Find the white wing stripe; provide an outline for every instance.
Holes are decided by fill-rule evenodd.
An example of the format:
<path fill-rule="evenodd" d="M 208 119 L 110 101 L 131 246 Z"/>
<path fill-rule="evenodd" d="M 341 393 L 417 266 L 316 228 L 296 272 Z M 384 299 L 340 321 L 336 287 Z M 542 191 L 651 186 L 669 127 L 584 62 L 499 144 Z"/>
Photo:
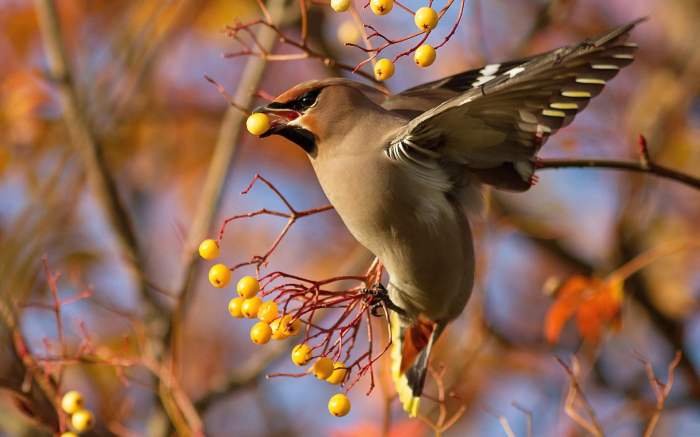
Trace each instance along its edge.
<path fill-rule="evenodd" d="M 438 158 L 442 155 L 434 151 L 423 148 L 415 144 L 409 137 L 401 142 L 406 144 L 413 149 L 428 156 L 432 158 Z"/>

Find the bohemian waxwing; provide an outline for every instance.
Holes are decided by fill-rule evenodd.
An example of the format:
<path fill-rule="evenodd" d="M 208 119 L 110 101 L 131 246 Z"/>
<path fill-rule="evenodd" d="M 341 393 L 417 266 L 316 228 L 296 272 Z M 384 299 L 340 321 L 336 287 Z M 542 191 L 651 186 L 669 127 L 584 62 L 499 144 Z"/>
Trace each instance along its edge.
<path fill-rule="evenodd" d="M 525 191 L 532 185 L 535 155 L 548 138 L 571 121 L 621 68 L 631 64 L 638 45 L 623 42 L 640 19 L 598 38 L 528 58 L 490 65 L 418 86 L 395 95 L 386 95 L 374 87 L 340 78 L 309 81 L 293 87 L 257 111 L 269 114 L 272 127 L 261 136 L 281 135 L 300 146 L 307 153 L 324 192 L 353 236 L 382 261 L 389 275 L 388 296 L 396 311 L 392 311 L 392 371 L 402 404 L 412 417 L 417 414 L 431 347 L 446 325 L 462 312 L 471 293 L 474 273 L 474 253 L 470 228 L 464 211 L 478 207 L 482 184 L 513 191 Z"/>

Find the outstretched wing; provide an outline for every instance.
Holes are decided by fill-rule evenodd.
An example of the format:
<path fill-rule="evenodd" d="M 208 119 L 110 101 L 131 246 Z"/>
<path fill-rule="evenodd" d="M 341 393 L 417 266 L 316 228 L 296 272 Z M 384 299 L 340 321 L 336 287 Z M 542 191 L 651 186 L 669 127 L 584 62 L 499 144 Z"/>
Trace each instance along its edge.
<path fill-rule="evenodd" d="M 607 82 L 633 61 L 637 45 L 623 42 L 632 28 L 641 20 L 637 20 L 596 39 L 585 41 L 577 45 L 564 47 L 517 64 L 472 88 L 413 118 L 389 145 L 386 151 L 387 156 L 422 172 L 438 163 L 442 166 L 461 166 L 477 171 L 495 168 L 516 171 L 523 181 L 528 183 L 533 171 L 531 161 L 545 141 L 559 129 L 571 123 L 576 114 L 585 108 L 591 98 L 600 93 Z M 498 181 L 484 181 L 500 187 Z"/>
<path fill-rule="evenodd" d="M 488 64 L 478 69 L 470 70 L 441 79 L 413 87 L 403 91 L 398 95 L 408 95 L 436 89 L 446 89 L 458 92 L 463 92 L 473 88 L 478 87 L 503 74 L 508 72 L 532 59 L 532 57 L 500 63 Z"/>
<path fill-rule="evenodd" d="M 414 117 L 470 89 L 478 87 L 499 76 L 510 71 L 531 59 L 530 57 L 501 63 L 489 64 L 480 68 L 463 72 L 438 80 L 416 86 L 390 96 L 381 104 L 386 109 L 405 114 L 410 118 Z"/>

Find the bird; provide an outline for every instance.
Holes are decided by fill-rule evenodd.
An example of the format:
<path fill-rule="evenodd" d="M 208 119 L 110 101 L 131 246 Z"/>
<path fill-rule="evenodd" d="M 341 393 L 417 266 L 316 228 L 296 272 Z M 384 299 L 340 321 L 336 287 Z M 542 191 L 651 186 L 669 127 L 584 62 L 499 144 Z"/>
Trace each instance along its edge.
<path fill-rule="evenodd" d="M 418 412 L 431 351 L 446 326 L 463 312 L 473 288 L 475 269 L 474 248 L 469 214 L 483 209 L 483 191 L 486 187 L 517 192 L 526 191 L 534 184 L 537 154 L 546 141 L 560 129 L 568 125 L 622 68 L 633 62 L 638 45 L 627 41 L 630 32 L 643 18 L 621 26 L 601 36 L 525 58 L 487 65 L 417 86 L 392 95 L 375 86 L 345 78 L 328 78 L 300 83 L 253 112 L 267 114 L 271 125 L 260 136 L 280 135 L 299 146 L 307 155 L 325 194 L 354 238 L 381 261 L 389 276 L 386 288 L 390 305 L 392 375 L 403 407 L 413 418 Z"/>

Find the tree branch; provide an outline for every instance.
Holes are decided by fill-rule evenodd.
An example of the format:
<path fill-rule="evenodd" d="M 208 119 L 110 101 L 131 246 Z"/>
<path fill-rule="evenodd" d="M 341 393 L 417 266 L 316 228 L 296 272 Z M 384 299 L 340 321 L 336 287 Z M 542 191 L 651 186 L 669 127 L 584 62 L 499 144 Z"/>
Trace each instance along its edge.
<path fill-rule="evenodd" d="M 161 314 L 166 310 L 147 285 L 143 270 L 144 260 L 138 242 L 125 206 L 120 198 L 116 185 L 104 157 L 102 148 L 88 124 L 87 117 L 82 113 L 70 69 L 65 47 L 63 43 L 56 5 L 53 0 L 34 0 L 39 19 L 39 23 L 47 59 L 50 77 L 56 85 L 65 120 L 72 143 L 80 156 L 86 171 L 93 195 L 115 233 L 117 243 L 136 281 L 143 300 L 148 306 L 148 314 L 153 315 Z"/>
<path fill-rule="evenodd" d="M 687 185 L 696 189 L 700 189 L 700 178 L 695 177 L 651 162 L 647 164 L 643 162 L 597 159 L 546 159 L 538 161 L 537 166 L 537 170 L 550 169 L 575 168 L 590 168 L 603 169 L 622 170 L 649 174 L 679 182 Z"/>
<path fill-rule="evenodd" d="M 206 236 L 211 227 L 214 217 L 219 205 L 244 120 L 244 114 L 234 107 L 230 107 L 224 116 L 202 191 L 184 248 L 182 276 L 177 287 L 179 298 L 170 323 L 169 331 L 166 335 L 166 347 L 173 347 L 173 359 L 177 360 L 177 350 L 176 345 L 180 336 L 179 330 L 182 326 L 193 294 L 193 282 L 197 272 L 198 251 L 197 246 Z M 242 107 L 247 108 L 252 106 L 256 91 L 261 81 L 267 62 L 265 58 L 251 57 L 246 65 L 234 99 Z M 268 50 L 272 50 L 277 39 L 277 33 L 264 25 L 257 30 L 256 41 Z M 271 15 L 277 23 L 284 14 L 285 0 L 270 0 L 263 10 Z"/>

